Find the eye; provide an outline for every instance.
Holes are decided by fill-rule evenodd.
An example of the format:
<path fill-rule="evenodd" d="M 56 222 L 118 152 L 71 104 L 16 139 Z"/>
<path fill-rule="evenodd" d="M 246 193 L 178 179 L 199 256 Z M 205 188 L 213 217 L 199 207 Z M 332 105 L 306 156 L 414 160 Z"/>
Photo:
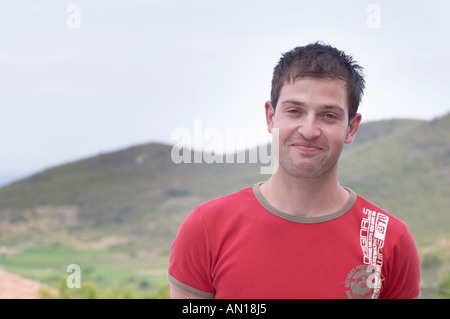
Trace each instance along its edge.
<path fill-rule="evenodd" d="M 338 119 L 338 118 L 335 114 L 331 113 L 328 113 L 324 114 L 324 117 L 327 119 Z"/>
<path fill-rule="evenodd" d="M 288 109 L 287 112 L 293 114 L 298 114 L 301 112 L 297 109 Z"/>

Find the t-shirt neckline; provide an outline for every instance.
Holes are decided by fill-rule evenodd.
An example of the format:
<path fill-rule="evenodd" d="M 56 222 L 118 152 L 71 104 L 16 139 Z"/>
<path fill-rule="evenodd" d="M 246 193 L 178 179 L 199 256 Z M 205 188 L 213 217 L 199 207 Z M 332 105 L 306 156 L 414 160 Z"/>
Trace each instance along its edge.
<path fill-rule="evenodd" d="M 320 223 L 333 220 L 343 215 L 348 211 L 349 211 L 356 201 L 357 197 L 356 193 L 350 189 L 346 187 L 344 187 L 350 194 L 349 198 L 345 204 L 341 208 L 334 212 L 330 214 L 315 217 L 311 217 L 297 216 L 285 213 L 272 206 L 264 197 L 259 189 L 262 182 L 252 185 L 253 192 L 258 202 L 268 211 L 274 215 L 281 218 L 289 221 L 298 223 L 311 224 Z"/>

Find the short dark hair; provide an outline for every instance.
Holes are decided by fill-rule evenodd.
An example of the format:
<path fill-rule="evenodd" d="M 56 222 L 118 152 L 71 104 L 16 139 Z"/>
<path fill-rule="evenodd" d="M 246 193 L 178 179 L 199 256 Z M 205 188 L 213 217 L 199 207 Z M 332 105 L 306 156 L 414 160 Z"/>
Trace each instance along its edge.
<path fill-rule="evenodd" d="M 340 79 L 346 82 L 349 110 L 349 121 L 356 115 L 363 93 L 365 86 L 363 68 L 354 61 L 353 57 L 331 46 L 317 42 L 300 47 L 297 47 L 292 50 L 282 54 L 282 56 L 274 69 L 272 81 L 271 98 L 272 105 L 275 110 L 277 104 L 282 86 L 286 83 L 292 82 L 301 77 L 330 78 L 335 78 Z"/>

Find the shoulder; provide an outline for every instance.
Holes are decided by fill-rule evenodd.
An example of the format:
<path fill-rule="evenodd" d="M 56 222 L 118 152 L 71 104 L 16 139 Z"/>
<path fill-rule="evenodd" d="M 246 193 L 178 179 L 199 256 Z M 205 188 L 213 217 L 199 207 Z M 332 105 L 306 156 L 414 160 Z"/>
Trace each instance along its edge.
<path fill-rule="evenodd" d="M 215 198 L 195 206 L 192 211 L 188 214 L 179 227 L 174 243 L 175 248 L 183 247 L 183 249 L 191 248 L 196 250 L 203 245 L 206 251 L 210 245 L 212 237 L 216 238 L 224 229 L 233 228 L 234 224 L 241 219 L 242 213 L 239 212 L 245 211 L 247 206 L 242 203 L 247 203 L 251 196 L 252 192 L 252 187 L 247 187 L 234 193 Z"/>
<path fill-rule="evenodd" d="M 241 228 L 242 224 L 250 218 L 257 210 L 258 203 L 254 194 L 251 186 L 250 186 L 235 192 L 219 197 L 197 205 L 184 221 L 181 227 L 185 227 L 185 225 L 190 225 L 191 230 L 197 231 L 201 229 L 207 233 L 209 237 L 217 237 L 231 230 L 236 231 Z"/>
<path fill-rule="evenodd" d="M 251 202 L 254 197 L 253 191 L 251 186 L 249 186 L 236 192 L 219 197 L 208 201 L 198 205 L 194 209 L 200 214 L 207 217 L 218 214 L 219 212 L 228 211 L 235 211 L 247 204 L 251 204 Z"/>
<path fill-rule="evenodd" d="M 358 195 L 354 207 L 358 209 L 363 218 L 367 219 L 372 226 L 373 224 L 374 228 L 375 235 L 384 238 L 387 234 L 394 241 L 404 234 L 404 233 L 409 231 L 406 223 L 402 220 L 395 216 L 391 213 L 376 205 L 362 196 Z"/>
<path fill-rule="evenodd" d="M 417 298 L 420 294 L 420 259 L 414 239 L 406 223 L 360 196 L 359 195 L 355 204 L 362 214 L 361 229 L 361 243 L 363 251 L 367 252 L 367 262 L 375 265 L 379 265 L 383 267 L 382 275 L 383 279 L 382 298 Z"/>

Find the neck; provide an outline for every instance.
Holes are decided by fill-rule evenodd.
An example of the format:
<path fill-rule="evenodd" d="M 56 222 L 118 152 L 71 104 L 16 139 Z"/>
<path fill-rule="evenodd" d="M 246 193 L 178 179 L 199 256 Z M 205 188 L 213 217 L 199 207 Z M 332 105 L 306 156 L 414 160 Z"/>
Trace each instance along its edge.
<path fill-rule="evenodd" d="M 268 181 L 261 185 L 261 193 L 270 204 L 281 211 L 288 214 L 306 217 L 314 217 L 326 215 L 333 213 L 339 209 L 345 204 L 349 197 L 349 192 L 338 183 L 336 170 L 322 176 L 316 178 L 308 179 L 291 176 L 279 169 L 275 174 L 274 173 Z"/>

